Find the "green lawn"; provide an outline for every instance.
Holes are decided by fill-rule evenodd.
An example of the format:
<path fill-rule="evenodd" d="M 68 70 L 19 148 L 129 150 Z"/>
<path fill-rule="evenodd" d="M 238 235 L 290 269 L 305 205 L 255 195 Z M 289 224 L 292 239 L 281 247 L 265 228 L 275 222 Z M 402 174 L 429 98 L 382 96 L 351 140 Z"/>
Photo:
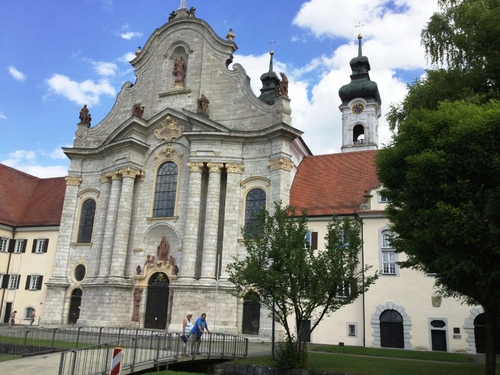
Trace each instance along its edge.
<path fill-rule="evenodd" d="M 336 346 L 309 346 L 308 357 L 309 369 L 313 372 L 335 372 L 362 375 L 423 375 L 480 375 L 484 373 L 484 365 L 470 363 L 467 355 L 458 353 L 395 350 L 355 347 L 348 347 L 340 348 Z M 248 364 L 267 367 L 274 367 L 274 362 L 270 356 L 262 356 L 236 360 L 235 363 Z M 151 372 L 150 375 L 169 375 L 190 374 L 169 371 Z"/>

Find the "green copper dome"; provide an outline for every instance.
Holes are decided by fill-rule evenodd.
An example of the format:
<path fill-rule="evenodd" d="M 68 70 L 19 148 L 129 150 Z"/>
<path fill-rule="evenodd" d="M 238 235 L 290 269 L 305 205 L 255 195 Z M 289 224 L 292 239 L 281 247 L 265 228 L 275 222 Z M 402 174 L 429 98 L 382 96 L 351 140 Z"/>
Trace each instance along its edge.
<path fill-rule="evenodd" d="M 339 95 L 343 104 L 349 103 L 352 99 L 360 97 L 368 101 L 375 101 L 381 104 L 381 99 L 376 82 L 370 80 L 369 74 L 370 66 L 368 58 L 362 55 L 362 37 L 360 33 L 358 37 L 358 56 L 350 60 L 350 64 L 352 72 L 351 77 L 351 82 L 341 87 L 339 91 Z"/>
<path fill-rule="evenodd" d="M 280 80 L 276 74 L 273 70 L 273 59 L 274 51 L 270 50 L 270 58 L 269 71 L 261 75 L 260 79 L 263 85 L 261 89 L 260 88 L 261 94 L 259 97 L 259 99 L 267 104 L 271 105 L 274 104 L 276 96 L 276 90 L 279 85 Z"/>

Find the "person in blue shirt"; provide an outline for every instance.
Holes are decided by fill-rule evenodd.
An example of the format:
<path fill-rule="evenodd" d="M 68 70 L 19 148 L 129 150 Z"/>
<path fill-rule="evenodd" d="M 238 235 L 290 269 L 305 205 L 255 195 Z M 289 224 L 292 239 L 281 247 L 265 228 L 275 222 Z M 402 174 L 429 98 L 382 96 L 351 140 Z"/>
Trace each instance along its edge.
<path fill-rule="evenodd" d="M 210 333 L 206 320 L 206 313 L 202 313 L 200 317 L 198 317 L 191 331 L 191 336 L 190 334 L 191 342 L 191 354 L 195 354 L 194 349 L 196 343 L 196 354 L 200 354 L 201 337 L 203 334 L 205 330 L 209 333 Z"/>

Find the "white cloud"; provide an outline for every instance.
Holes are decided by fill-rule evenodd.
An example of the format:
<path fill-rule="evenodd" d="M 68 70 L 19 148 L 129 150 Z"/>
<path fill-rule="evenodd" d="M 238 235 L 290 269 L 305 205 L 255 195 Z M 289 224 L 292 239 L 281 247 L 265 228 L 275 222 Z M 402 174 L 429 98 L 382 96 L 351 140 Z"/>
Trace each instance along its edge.
<path fill-rule="evenodd" d="M 67 165 L 39 166 L 39 160 L 43 153 L 29 150 L 17 150 L 9 154 L 9 158 L 1 161 L 0 163 L 40 178 L 45 178 L 66 176 L 69 166 L 69 161 L 66 156 L 63 157 L 67 160 Z M 50 155 L 55 159 L 61 159 L 59 155 L 55 155 L 55 150 Z"/>
<path fill-rule="evenodd" d="M 130 40 L 133 38 L 140 37 L 144 34 L 140 32 L 137 32 L 129 31 L 129 26 L 128 24 L 124 24 L 121 28 L 121 30 L 119 34 L 121 38 L 128 40 Z"/>
<path fill-rule="evenodd" d="M 86 80 L 82 82 L 77 82 L 72 80 L 68 77 L 60 74 L 54 74 L 52 77 L 46 80 L 50 93 L 57 95 L 62 96 L 79 105 L 87 104 L 92 105 L 98 103 L 102 95 L 114 96 L 116 95 L 116 91 L 107 79 L 102 79 L 96 83 L 94 80 Z"/>
<path fill-rule="evenodd" d="M 28 78 L 27 77 L 24 73 L 20 72 L 17 68 L 13 66 L 9 66 L 7 69 L 9 73 L 15 80 L 20 81 L 24 81 Z"/>
<path fill-rule="evenodd" d="M 2 110 L 1 112 L 0 110 L 0 120 L 5 119 L 7 119 L 7 117 Z"/>
<path fill-rule="evenodd" d="M 117 69 L 118 71 L 118 66 L 114 63 L 110 62 L 96 61 L 91 61 L 91 63 L 98 74 L 104 76 L 115 76 Z"/>
<path fill-rule="evenodd" d="M 62 147 L 60 147 L 53 150 L 49 153 L 49 156 L 53 159 L 60 159 L 67 160 L 68 158 L 64 152 L 63 153 Z M 72 147 L 72 145 L 69 145 L 65 147 Z"/>

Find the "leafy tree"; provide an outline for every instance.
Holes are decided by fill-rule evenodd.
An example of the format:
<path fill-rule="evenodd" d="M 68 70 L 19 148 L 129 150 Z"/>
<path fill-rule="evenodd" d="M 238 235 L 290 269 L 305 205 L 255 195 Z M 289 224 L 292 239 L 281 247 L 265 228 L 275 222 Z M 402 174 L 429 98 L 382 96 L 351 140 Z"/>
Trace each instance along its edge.
<path fill-rule="evenodd" d="M 379 178 L 384 187 L 383 193 L 389 200 L 387 212 L 393 230 L 397 235 L 392 242 L 397 251 L 407 253 L 408 259 L 401 265 L 427 272 L 437 273 L 436 283 L 444 295 L 461 298 L 470 304 L 480 304 L 484 307 L 487 327 L 486 360 L 486 374 L 495 374 L 495 342 L 500 310 L 500 102 L 492 101 L 482 105 L 460 102 L 441 102 L 436 110 L 423 109 L 410 111 L 402 122 L 390 145 L 378 152 L 377 163 Z"/>
<path fill-rule="evenodd" d="M 296 216 L 293 207 L 282 208 L 279 203 L 275 203 L 274 215 L 265 210 L 259 213 L 254 227 L 248 230 L 242 229 L 247 253 L 243 260 L 238 260 L 228 265 L 229 280 L 236 286 L 236 295 L 242 297 L 251 291 L 257 293 L 261 304 L 274 314 L 275 320 L 284 327 L 288 347 L 294 342 L 296 363 L 294 367 L 305 367 L 305 358 L 302 354 L 305 350 L 305 344 L 301 340 L 302 321 L 311 320 L 311 333 L 316 328 L 322 319 L 343 306 L 351 303 L 376 280 L 378 274 L 367 276 L 368 266 L 360 268 L 359 259 L 362 243 L 360 236 L 360 222 L 346 218 L 342 219 L 335 216 L 328 225 L 325 250 L 319 251 L 311 250 L 305 238 L 308 231 L 306 212 Z M 288 316 L 295 316 L 295 327 L 290 327 Z M 345 292 L 350 285 L 350 294 Z"/>
<path fill-rule="evenodd" d="M 425 29 L 421 33 L 422 39 L 427 55 L 433 64 L 446 64 L 450 71 L 458 70 L 471 81 L 474 91 L 483 93 L 489 96 L 499 98 L 500 72 L 498 68 L 500 64 L 500 0 L 437 0 L 441 10 L 433 14 Z"/>

